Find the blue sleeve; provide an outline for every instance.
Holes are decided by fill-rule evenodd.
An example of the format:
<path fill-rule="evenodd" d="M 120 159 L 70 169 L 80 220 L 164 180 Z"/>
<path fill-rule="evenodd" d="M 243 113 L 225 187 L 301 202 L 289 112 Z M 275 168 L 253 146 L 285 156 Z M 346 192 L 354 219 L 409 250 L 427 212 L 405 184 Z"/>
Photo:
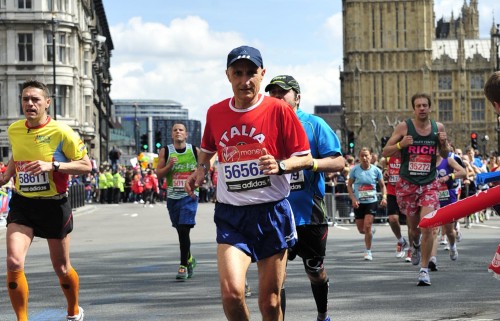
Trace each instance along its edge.
<path fill-rule="evenodd" d="M 316 125 L 316 129 L 318 144 L 318 150 L 321 157 L 322 158 L 330 156 L 342 156 L 340 142 L 337 136 L 328 124 L 320 117 L 316 117 L 317 121 Z"/>

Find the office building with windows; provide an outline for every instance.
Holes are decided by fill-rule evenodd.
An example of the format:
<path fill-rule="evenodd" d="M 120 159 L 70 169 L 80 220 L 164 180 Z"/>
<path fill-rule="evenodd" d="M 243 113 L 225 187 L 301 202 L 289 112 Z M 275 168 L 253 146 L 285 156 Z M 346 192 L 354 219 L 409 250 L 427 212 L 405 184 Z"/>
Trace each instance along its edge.
<path fill-rule="evenodd" d="M 194 145 L 199 146 L 201 142 L 201 122 L 197 120 L 189 120 L 189 111 L 176 101 L 168 100 L 128 99 L 114 99 L 114 116 L 120 121 L 121 129 L 112 129 L 111 144 L 121 148 L 124 161 L 134 157 L 141 151 L 152 152 L 157 153 L 159 148 L 168 144 L 172 143 L 171 130 L 174 123 L 179 122 L 185 124 L 188 132 L 188 142 Z M 158 148 L 157 143 L 161 145 Z"/>

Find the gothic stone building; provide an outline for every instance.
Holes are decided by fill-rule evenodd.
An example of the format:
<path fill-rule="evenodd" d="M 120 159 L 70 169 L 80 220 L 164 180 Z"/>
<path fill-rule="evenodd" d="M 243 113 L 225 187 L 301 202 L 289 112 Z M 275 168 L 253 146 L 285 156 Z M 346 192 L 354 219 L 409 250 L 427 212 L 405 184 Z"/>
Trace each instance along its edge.
<path fill-rule="evenodd" d="M 449 138 L 457 147 L 464 148 L 470 145 L 470 134 L 475 131 L 480 139 L 480 152 L 497 151 L 497 122 L 495 113 L 483 94 L 483 86 L 489 75 L 497 69 L 498 45 L 498 27 L 493 23 L 490 33 L 491 38 L 479 39 L 478 0 L 470 0 L 469 6 L 465 1 L 458 17 L 451 16 L 448 20 L 442 18 L 435 24 L 436 19 L 433 9 L 434 0 L 380 0 L 376 1 L 358 0 L 343 0 L 343 35 L 344 65 L 341 74 L 341 88 L 342 104 L 345 108 L 345 126 L 355 134 L 357 150 L 362 145 L 380 152 L 380 142 L 383 136 L 390 136 L 395 125 L 400 121 L 412 116 L 411 98 L 414 93 L 423 92 L 430 94 L 432 99 L 433 118 L 445 125 Z M 487 134 L 489 142 L 484 139 Z"/>

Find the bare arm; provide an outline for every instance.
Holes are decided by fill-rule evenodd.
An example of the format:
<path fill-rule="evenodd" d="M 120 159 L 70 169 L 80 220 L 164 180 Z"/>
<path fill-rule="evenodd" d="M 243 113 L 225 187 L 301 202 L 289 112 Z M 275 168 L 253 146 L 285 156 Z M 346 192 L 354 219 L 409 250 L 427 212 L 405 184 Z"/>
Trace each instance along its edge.
<path fill-rule="evenodd" d="M 407 135 L 407 126 L 406 122 L 400 122 L 396 127 L 392 135 L 389 139 L 385 147 L 383 148 L 382 155 L 384 157 L 394 156 L 396 154 L 403 148 L 407 147 L 413 143 L 413 139 L 411 135 Z"/>
<path fill-rule="evenodd" d="M 387 191 L 385 183 L 382 177 L 378 182 L 380 190 L 382 194 L 382 199 L 380 205 L 382 207 L 386 207 L 387 205 Z"/>
<path fill-rule="evenodd" d="M 211 165 L 211 160 L 216 153 L 207 153 L 203 151 L 199 150 L 198 153 L 198 165 L 196 169 L 188 178 L 185 185 L 185 190 L 190 196 L 194 196 L 194 190 L 203 184 L 205 178 Z"/>
<path fill-rule="evenodd" d="M 462 179 L 466 178 L 467 174 L 467 173 L 464 167 L 463 167 L 452 157 L 448 157 L 448 163 L 454 170 L 454 178 L 457 179 Z"/>
<path fill-rule="evenodd" d="M 77 175 L 86 174 L 92 170 L 92 165 L 89 158 L 86 154 L 82 159 L 68 162 L 60 162 L 60 166 L 58 172 L 66 174 Z M 32 175 L 37 175 L 43 172 L 49 172 L 53 171 L 53 167 L 52 162 L 48 162 L 37 160 L 29 163 L 24 167 L 25 171 Z M 13 163 L 12 159 L 9 163 L 9 167 L 11 162 Z"/>
<path fill-rule="evenodd" d="M 446 134 L 444 125 L 441 123 L 437 123 L 438 129 L 438 144 L 439 152 L 440 156 L 444 159 L 448 158 L 449 153 L 450 151 L 450 147 L 447 140 L 447 134 Z"/>
<path fill-rule="evenodd" d="M 166 157 L 166 150 L 165 148 L 161 148 L 159 155 L 159 157 L 156 171 L 157 175 L 158 178 L 162 178 L 165 177 L 172 168 L 176 161 L 176 159 L 174 158 L 170 159 L 168 163 L 165 161 L 167 161 Z"/>
<path fill-rule="evenodd" d="M 322 172 L 338 172 L 342 171 L 345 165 L 345 160 L 343 156 L 328 156 L 328 157 L 312 160 L 317 162 L 317 170 L 315 171 Z"/>
<path fill-rule="evenodd" d="M 347 190 L 352 203 L 352 207 L 355 209 L 357 209 L 359 207 L 359 203 L 354 194 L 353 186 L 354 180 L 355 179 L 349 178 L 348 182 L 347 183 Z"/>
<path fill-rule="evenodd" d="M 310 153 L 304 155 L 300 155 L 292 156 L 285 160 L 280 160 L 285 163 L 286 169 L 285 173 L 290 173 L 310 168 L 313 161 L 312 157 Z M 264 153 L 259 159 L 259 170 L 263 171 L 266 175 L 275 175 L 279 173 L 278 159 L 277 161 L 273 155 L 267 153 L 267 149 L 263 148 Z"/>

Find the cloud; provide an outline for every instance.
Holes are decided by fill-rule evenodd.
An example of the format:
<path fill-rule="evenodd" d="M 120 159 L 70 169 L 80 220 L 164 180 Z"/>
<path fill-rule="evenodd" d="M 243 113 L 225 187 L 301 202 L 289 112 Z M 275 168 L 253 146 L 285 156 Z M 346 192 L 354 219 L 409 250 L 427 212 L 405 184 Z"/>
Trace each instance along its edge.
<path fill-rule="evenodd" d="M 331 16 L 318 31 L 318 36 L 333 45 L 327 45 L 330 61 L 315 61 L 314 54 L 310 55 L 309 61 L 298 61 L 292 65 L 279 65 L 280 57 L 283 53 L 283 49 L 275 51 L 266 50 L 266 46 L 260 40 L 246 41 L 242 35 L 233 31 L 223 32 L 212 30 L 207 22 L 200 17 L 194 16 L 173 19 L 168 25 L 156 22 L 145 22 L 139 17 L 132 18 L 126 24 L 122 23 L 111 27 L 111 32 L 115 49 L 112 54 L 111 71 L 113 82 L 111 94 L 113 99 L 167 99 L 177 101 L 189 110 L 189 117 L 204 122 L 207 108 L 214 103 L 233 95 L 225 73 L 226 55 L 231 49 L 244 43 L 253 45 L 272 57 L 264 56 L 264 61 L 273 61 L 272 66 L 265 66 L 269 69 L 260 92 L 264 93 L 264 87 L 277 72 L 293 74 L 301 84 L 303 98 L 301 107 L 307 112 L 313 113 L 314 105 L 339 104 L 340 98 L 339 67 L 341 63 L 342 48 L 336 44 L 342 42 L 342 30 L 338 28 L 339 15 Z"/>
<path fill-rule="evenodd" d="M 229 50 L 243 42 L 242 37 L 234 32 L 217 32 L 210 30 L 207 22 L 198 17 L 191 16 L 172 20 L 169 25 L 160 23 L 144 22 L 138 17 L 130 19 L 127 24 L 121 24 L 111 27 L 111 32 L 115 46 L 111 67 L 111 71 L 113 79 L 112 98 L 119 99 L 171 99 L 179 102 L 190 111 L 190 118 L 204 120 L 205 111 L 209 105 L 230 95 L 230 86 L 228 86 L 225 74 L 225 58 Z"/>

